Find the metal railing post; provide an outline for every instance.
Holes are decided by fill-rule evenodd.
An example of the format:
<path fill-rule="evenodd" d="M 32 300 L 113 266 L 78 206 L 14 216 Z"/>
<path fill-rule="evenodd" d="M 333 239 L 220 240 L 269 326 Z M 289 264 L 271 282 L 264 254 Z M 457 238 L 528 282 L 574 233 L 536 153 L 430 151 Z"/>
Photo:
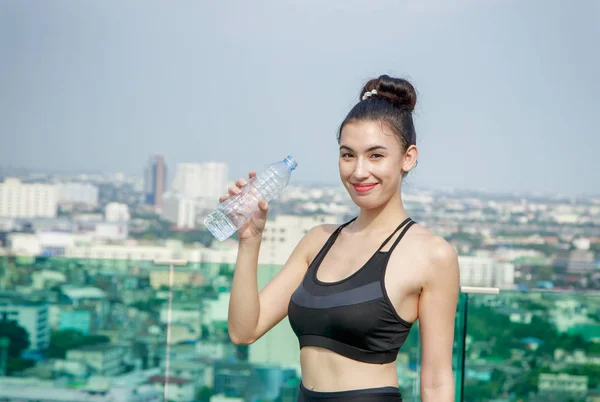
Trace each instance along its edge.
<path fill-rule="evenodd" d="M 169 265 L 169 294 L 167 316 L 167 326 L 165 360 L 165 377 L 164 392 L 164 400 L 168 401 L 169 372 L 170 366 L 170 352 L 171 330 L 172 309 L 173 295 L 174 267 L 177 266 L 184 266 L 188 264 L 188 260 L 178 259 L 166 259 L 162 260 L 155 260 L 152 262 L 156 265 Z"/>

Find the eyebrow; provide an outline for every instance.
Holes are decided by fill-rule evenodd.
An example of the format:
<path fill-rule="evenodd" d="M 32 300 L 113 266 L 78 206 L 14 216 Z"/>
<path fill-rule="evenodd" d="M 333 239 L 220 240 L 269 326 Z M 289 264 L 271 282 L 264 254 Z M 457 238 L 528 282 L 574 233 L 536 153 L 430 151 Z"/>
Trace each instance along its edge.
<path fill-rule="evenodd" d="M 368 152 L 373 151 L 379 149 L 387 150 L 387 148 L 381 145 L 375 145 L 370 147 L 364 152 Z M 341 145 L 339 150 L 346 149 L 352 152 L 356 152 L 353 149 L 348 146 L 344 145 Z"/>

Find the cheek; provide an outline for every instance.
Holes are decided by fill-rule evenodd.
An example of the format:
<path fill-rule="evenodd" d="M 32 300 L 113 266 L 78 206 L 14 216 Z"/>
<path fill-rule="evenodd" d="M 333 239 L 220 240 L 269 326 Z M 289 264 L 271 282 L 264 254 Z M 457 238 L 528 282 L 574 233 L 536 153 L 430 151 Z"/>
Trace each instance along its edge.
<path fill-rule="evenodd" d="M 338 164 L 339 172 L 341 177 L 347 177 L 352 174 L 353 168 L 352 170 L 352 166 L 348 163 L 343 161 L 339 161 Z"/>
<path fill-rule="evenodd" d="M 382 163 L 378 164 L 374 164 L 372 167 L 372 172 L 381 176 L 384 177 L 388 178 L 394 176 L 394 175 L 398 169 L 397 168 L 394 163 Z"/>
<path fill-rule="evenodd" d="M 384 164 L 377 166 L 373 169 L 372 173 L 379 178 L 388 182 L 388 184 L 395 184 L 400 181 L 402 175 L 400 167 L 395 164 Z"/>

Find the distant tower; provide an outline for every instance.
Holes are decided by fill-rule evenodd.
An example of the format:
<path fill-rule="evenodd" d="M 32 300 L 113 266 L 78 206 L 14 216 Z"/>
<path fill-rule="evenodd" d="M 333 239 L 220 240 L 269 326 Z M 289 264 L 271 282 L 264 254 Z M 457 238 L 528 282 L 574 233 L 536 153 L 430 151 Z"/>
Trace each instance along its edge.
<path fill-rule="evenodd" d="M 163 155 L 155 155 L 150 158 L 147 166 L 145 170 L 145 187 L 146 203 L 160 209 L 164 203 L 162 198 L 163 194 L 166 190 L 167 184 L 167 166 Z"/>

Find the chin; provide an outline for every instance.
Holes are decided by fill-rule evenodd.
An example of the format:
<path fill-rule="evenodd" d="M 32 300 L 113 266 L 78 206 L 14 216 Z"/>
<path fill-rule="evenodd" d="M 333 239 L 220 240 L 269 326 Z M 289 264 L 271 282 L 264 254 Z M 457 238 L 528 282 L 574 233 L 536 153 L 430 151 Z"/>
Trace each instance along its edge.
<path fill-rule="evenodd" d="M 359 208 L 364 209 L 374 209 L 379 207 L 383 204 L 382 200 L 378 197 L 368 196 L 362 196 L 350 195 L 353 201 Z"/>

